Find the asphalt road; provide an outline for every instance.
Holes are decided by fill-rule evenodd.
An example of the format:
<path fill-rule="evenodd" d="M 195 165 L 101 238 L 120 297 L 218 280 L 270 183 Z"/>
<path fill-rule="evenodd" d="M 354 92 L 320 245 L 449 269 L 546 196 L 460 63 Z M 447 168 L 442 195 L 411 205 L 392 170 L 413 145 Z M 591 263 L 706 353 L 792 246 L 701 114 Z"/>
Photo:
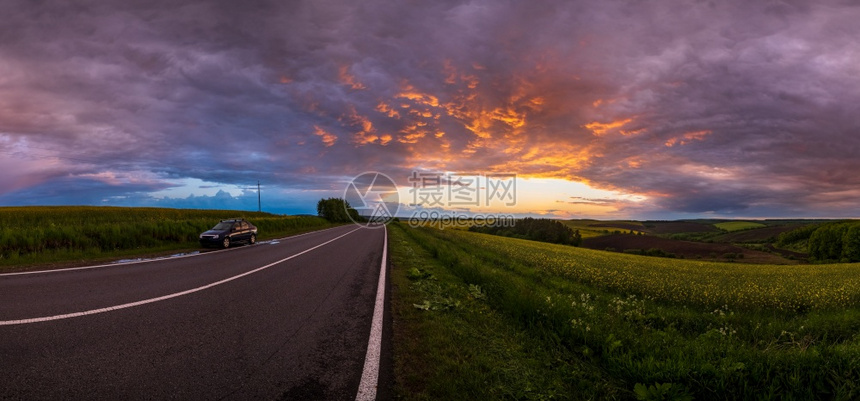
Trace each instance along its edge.
<path fill-rule="evenodd" d="M 131 264 L 17 275 L 0 275 L 0 399 L 184 399 L 298 399 L 355 400 L 364 367 L 383 256 L 384 230 L 349 225 L 266 243 L 185 257 Z M 387 398 L 390 378 L 390 347 L 383 337 L 379 398 Z M 386 321 L 383 332 L 391 328 Z"/>

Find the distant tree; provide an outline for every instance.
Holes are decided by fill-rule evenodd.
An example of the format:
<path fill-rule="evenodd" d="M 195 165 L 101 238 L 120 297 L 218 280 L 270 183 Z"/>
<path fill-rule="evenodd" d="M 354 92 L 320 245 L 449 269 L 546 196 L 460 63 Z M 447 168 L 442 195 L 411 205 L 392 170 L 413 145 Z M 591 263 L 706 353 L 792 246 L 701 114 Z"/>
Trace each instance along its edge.
<path fill-rule="evenodd" d="M 842 258 L 850 262 L 860 261 L 860 224 L 854 224 L 845 231 L 842 240 L 843 245 L 842 248 Z"/>
<path fill-rule="evenodd" d="M 360 221 L 360 217 L 355 209 L 350 206 L 348 202 L 340 198 L 329 198 L 325 199 L 321 199 L 317 205 L 317 212 L 318 216 L 322 217 L 332 222 L 341 222 Z"/>
<path fill-rule="evenodd" d="M 819 261 L 837 260 L 841 257 L 842 251 L 842 226 L 835 224 L 828 224 L 819 228 L 813 232 L 809 239 L 809 250 L 810 258 Z"/>
<path fill-rule="evenodd" d="M 808 248 L 810 259 L 817 261 L 834 261 L 855 262 L 860 261 L 860 222 L 850 222 L 846 223 L 832 223 L 819 226 L 810 236 L 808 242 Z"/>
<path fill-rule="evenodd" d="M 525 218 L 517 221 L 512 227 L 480 226 L 473 226 L 468 230 L 484 233 L 532 240 L 545 242 L 579 246 L 582 240 L 580 232 L 571 228 L 556 220 L 544 219 Z"/>
<path fill-rule="evenodd" d="M 821 226 L 817 224 L 809 224 L 799 228 L 779 234 L 777 242 L 777 246 L 783 247 L 798 242 L 808 240 L 813 233 Z"/>

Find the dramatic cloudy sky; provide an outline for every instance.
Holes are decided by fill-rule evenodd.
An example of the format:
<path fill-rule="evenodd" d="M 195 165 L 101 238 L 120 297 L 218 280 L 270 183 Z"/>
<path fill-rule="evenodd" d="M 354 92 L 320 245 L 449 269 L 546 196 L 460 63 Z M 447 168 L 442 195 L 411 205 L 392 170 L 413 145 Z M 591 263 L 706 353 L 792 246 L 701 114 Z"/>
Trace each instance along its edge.
<path fill-rule="evenodd" d="M 2 0 L 0 37 L 0 205 L 83 204 L 256 209 L 255 183 L 262 182 L 264 209 L 282 213 L 313 213 L 317 198 L 342 194 L 349 179 L 365 171 L 382 171 L 406 188 L 410 172 L 517 173 L 519 203 L 512 211 L 561 217 L 637 218 L 822 216 L 860 216 L 860 8 L 855 1 L 399 1 L 138 1 Z"/>

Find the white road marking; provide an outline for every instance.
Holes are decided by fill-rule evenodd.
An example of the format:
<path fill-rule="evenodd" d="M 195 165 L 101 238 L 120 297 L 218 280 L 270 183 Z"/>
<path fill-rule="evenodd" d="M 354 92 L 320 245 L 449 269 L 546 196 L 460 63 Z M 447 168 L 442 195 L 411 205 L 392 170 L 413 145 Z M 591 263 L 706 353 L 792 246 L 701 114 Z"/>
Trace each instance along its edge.
<path fill-rule="evenodd" d="M 384 307 L 386 272 L 387 246 L 387 227 L 384 227 L 384 234 L 385 232 L 381 265 L 374 311 L 367 351 L 361 380 L 356 398 L 356 401 L 375 400 L 377 393 L 381 351 Z"/>
<path fill-rule="evenodd" d="M 107 264 L 88 266 L 58 269 L 46 270 L 30 271 L 7 273 L 0 274 L 0 277 L 5 276 L 9 276 L 26 275 L 48 273 L 64 272 L 80 270 L 84 270 L 107 267 L 139 264 L 170 259 L 178 259 L 196 256 L 211 253 L 210 251 L 206 253 L 189 254 L 173 257 L 169 257 L 146 259 L 122 262 L 116 262 Z"/>
<path fill-rule="evenodd" d="M 185 252 L 168 256 L 160 257 L 144 258 L 123 259 L 110 263 L 116 265 L 128 264 L 136 262 L 140 262 L 171 259 L 179 258 L 187 256 L 196 255 L 202 253 L 199 251 L 193 251 L 191 252 Z"/>
<path fill-rule="evenodd" d="M 147 263 L 157 261 L 162 261 L 168 259 L 179 259 L 189 257 L 213 254 L 214 253 L 228 251 L 232 249 L 224 249 L 216 251 L 192 253 L 176 256 L 176 255 L 169 257 L 146 259 L 137 260 L 125 262 L 116 262 L 107 264 L 58 269 L 30 271 L 7 273 L 0 274 L 0 277 L 7 276 L 27 275 L 36 274 L 63 272 L 92 269 L 98 268 L 129 265 Z M 312 231 L 292 236 L 271 240 L 269 241 L 277 241 L 291 239 L 315 233 L 326 231 L 340 227 L 341 226 L 337 226 L 321 230 Z M 271 244 L 276 244 L 280 242 L 275 242 Z M 242 248 L 233 248 L 237 250 Z"/>
<path fill-rule="evenodd" d="M 159 297 L 113 306 L 109 307 L 59 315 L 41 317 L 6 321 L 0 321 L 0 326 L 26 324 L 65 319 L 78 317 L 102 313 L 124 309 L 161 301 L 186 295 L 205 290 L 240 278 L 253 274 L 289 260 L 314 250 L 335 241 L 360 229 L 357 228 L 335 238 L 278 261 L 269 264 L 241 274 L 206 285 L 192 289 Z"/>

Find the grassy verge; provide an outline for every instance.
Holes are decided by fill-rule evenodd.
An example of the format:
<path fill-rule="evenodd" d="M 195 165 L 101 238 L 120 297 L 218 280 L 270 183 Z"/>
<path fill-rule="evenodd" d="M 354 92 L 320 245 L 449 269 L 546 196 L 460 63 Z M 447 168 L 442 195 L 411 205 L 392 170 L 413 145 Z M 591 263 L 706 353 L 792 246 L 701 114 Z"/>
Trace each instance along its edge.
<path fill-rule="evenodd" d="M 449 266 L 421 244 L 427 238 L 415 237 L 416 232 L 401 225 L 390 225 L 390 245 L 392 270 L 396 392 L 400 399 L 430 400 L 489 399 L 587 399 L 615 397 L 623 391 L 597 367 L 583 362 L 558 348 L 551 339 L 536 342 L 532 333 L 521 327 L 511 317 L 492 308 L 485 289 L 478 285 L 471 285 L 453 272 Z"/>
<path fill-rule="evenodd" d="M 215 225 L 219 220 L 229 218 L 246 218 L 259 228 L 260 240 L 286 236 L 333 226 L 324 219 L 308 216 L 281 216 L 265 213 L 230 211 L 144 208 L 80 207 L 22 207 L 18 208 L 0 208 L 0 271 L 8 271 L 50 267 L 62 267 L 85 262 L 89 263 L 129 257 L 156 256 L 199 249 L 198 238 L 199 234 Z"/>
<path fill-rule="evenodd" d="M 716 308 L 696 298 L 688 302 L 674 293 L 650 292 L 631 285 L 604 285 L 569 269 L 610 273 L 636 267 L 635 256 L 608 254 L 576 249 L 579 257 L 600 256 L 565 270 L 559 259 L 547 263 L 547 254 L 573 248 L 469 233 L 392 227 L 392 280 L 399 290 L 395 303 L 395 339 L 396 375 L 401 396 L 406 399 L 766 399 L 795 400 L 818 399 L 856 399 L 860 394 L 860 313 L 857 305 L 792 308 L 778 308 L 779 302 L 724 304 Z M 673 277 L 662 277 L 682 291 L 685 279 L 680 273 Z M 779 276 L 756 277 L 765 285 Z M 714 288 L 734 287 L 738 282 L 727 281 Z M 718 269 L 717 264 L 698 267 Z"/>

